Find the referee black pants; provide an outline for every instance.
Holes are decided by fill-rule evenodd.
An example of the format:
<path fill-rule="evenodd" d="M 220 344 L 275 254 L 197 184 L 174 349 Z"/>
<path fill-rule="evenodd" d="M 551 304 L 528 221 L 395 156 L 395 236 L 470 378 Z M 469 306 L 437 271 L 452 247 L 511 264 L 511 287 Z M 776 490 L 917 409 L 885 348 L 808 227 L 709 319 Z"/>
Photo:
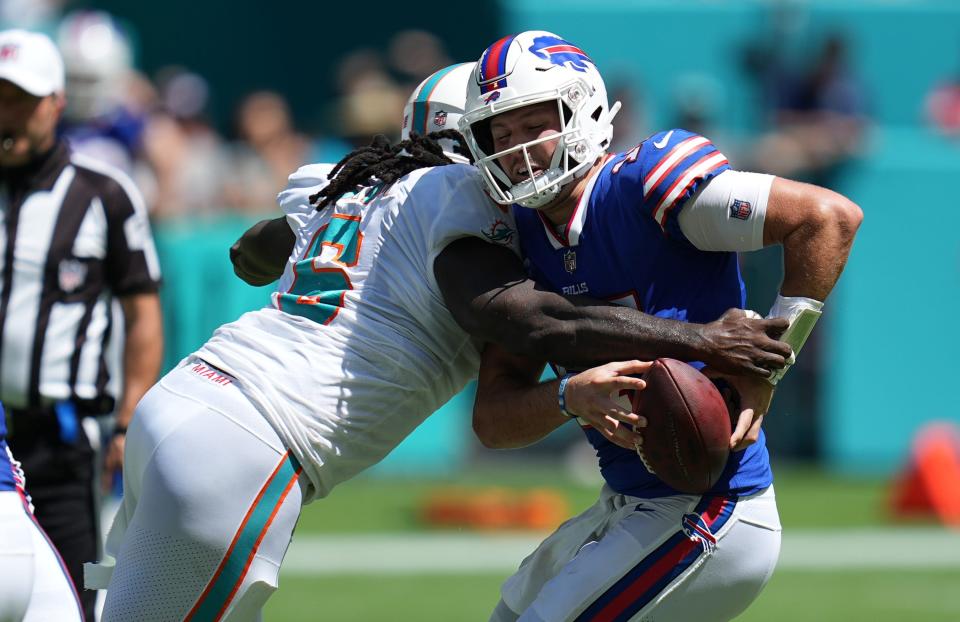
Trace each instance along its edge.
<path fill-rule="evenodd" d="M 56 414 L 52 408 L 26 412 L 9 408 L 10 422 L 8 443 L 15 458 L 21 462 L 26 480 L 26 491 L 31 496 L 35 509 L 35 517 L 50 538 L 63 559 L 80 596 L 86 620 L 93 622 L 96 591 L 83 591 L 83 563 L 98 560 L 98 524 L 97 495 L 94 489 L 96 468 L 95 453 L 83 428 L 78 421 L 75 438 L 64 441 Z"/>

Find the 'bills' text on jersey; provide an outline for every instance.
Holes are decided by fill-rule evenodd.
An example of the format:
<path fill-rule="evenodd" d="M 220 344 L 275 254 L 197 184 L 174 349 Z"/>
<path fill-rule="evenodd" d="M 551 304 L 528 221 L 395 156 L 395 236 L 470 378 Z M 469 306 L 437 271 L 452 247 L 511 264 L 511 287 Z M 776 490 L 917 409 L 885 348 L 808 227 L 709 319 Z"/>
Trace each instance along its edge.
<path fill-rule="evenodd" d="M 555 227 L 539 211 L 513 206 L 523 256 L 528 260 L 532 278 L 558 292 L 580 293 L 634 307 L 661 318 L 701 323 L 715 320 L 729 308 L 745 306 L 745 292 L 735 252 L 701 252 L 684 237 L 677 218 L 686 201 L 706 182 L 729 168 L 726 158 L 705 138 L 680 128 L 655 134 L 630 151 L 608 157 L 601 170 L 590 178 L 577 207 L 564 227 Z M 608 442 L 598 431 L 585 426 L 586 435 L 598 454 L 602 476 L 616 492 L 647 498 L 678 494 L 645 469 L 637 454 Z M 759 441 L 745 450 L 732 454 L 724 474 L 712 492 L 752 494 L 772 484 L 772 474 L 762 431 Z"/>

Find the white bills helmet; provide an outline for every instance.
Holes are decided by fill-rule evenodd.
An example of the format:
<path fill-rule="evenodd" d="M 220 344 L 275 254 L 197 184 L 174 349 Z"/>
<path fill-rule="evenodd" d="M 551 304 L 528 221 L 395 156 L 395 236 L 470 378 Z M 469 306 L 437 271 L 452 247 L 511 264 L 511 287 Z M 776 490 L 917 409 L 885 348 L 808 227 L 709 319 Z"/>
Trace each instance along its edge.
<path fill-rule="evenodd" d="M 460 129 L 494 200 L 505 205 L 516 203 L 525 207 L 539 209 L 551 202 L 566 184 L 586 174 L 596 160 L 607 152 L 612 138 L 612 121 L 620 107 L 619 102 L 610 108 L 604 82 L 593 62 L 581 49 L 552 33 L 543 31 L 528 31 L 502 38 L 487 49 L 479 59 L 467 92 L 466 112 L 460 121 Z M 548 136 L 494 153 L 488 121 L 495 115 L 521 107 L 551 101 L 556 102 L 561 125 L 561 134 Z M 497 161 L 499 157 L 522 150 L 530 178 L 514 185 Z M 557 141 L 558 145 L 547 170 L 535 176 L 527 148 L 548 141 Z"/>
<path fill-rule="evenodd" d="M 423 135 L 447 129 L 457 130 L 459 121 L 464 111 L 467 88 L 476 63 L 471 62 L 452 65 L 438 71 L 429 76 L 413 91 L 404 108 L 401 136 L 401 140 L 407 140 L 412 132 Z M 446 156 L 455 162 L 468 163 L 468 158 L 454 152 L 454 140 L 441 138 L 440 143 Z"/>
<path fill-rule="evenodd" d="M 129 40 L 114 19 L 107 13 L 100 11 L 78 11 L 68 15 L 61 24 L 58 35 L 58 43 L 65 62 L 67 103 L 65 113 L 68 118 L 80 121 L 95 119 L 109 112 L 121 101 L 124 82 L 132 68 L 132 52 Z"/>

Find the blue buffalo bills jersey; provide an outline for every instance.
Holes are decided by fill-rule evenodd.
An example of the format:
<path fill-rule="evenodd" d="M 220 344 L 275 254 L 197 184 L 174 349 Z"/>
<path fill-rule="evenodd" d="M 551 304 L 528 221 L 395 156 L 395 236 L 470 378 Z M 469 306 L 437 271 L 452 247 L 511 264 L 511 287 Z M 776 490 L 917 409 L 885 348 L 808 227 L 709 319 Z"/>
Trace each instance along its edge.
<path fill-rule="evenodd" d="M 564 227 L 556 227 L 538 211 L 513 206 L 522 249 L 533 279 L 563 294 L 582 294 L 627 305 L 662 318 L 702 323 L 714 320 L 729 308 L 745 306 L 745 292 L 735 253 L 698 251 L 683 235 L 677 218 L 685 203 L 706 181 L 729 168 L 726 158 L 706 138 L 681 129 L 654 134 L 631 151 L 607 157 L 602 169 L 588 180 L 583 196 Z M 585 426 L 585 433 L 597 452 L 603 477 L 619 493 L 648 498 L 678 494 L 645 469 L 638 455 L 606 440 L 598 431 Z M 763 433 L 758 441 L 745 450 L 731 455 L 726 470 L 712 492 L 754 493 L 773 483 Z"/>
<path fill-rule="evenodd" d="M 0 492 L 16 490 L 18 487 L 22 487 L 23 480 L 19 465 L 14 459 L 6 443 L 6 425 L 5 418 L 2 406 L 0 406 Z"/>

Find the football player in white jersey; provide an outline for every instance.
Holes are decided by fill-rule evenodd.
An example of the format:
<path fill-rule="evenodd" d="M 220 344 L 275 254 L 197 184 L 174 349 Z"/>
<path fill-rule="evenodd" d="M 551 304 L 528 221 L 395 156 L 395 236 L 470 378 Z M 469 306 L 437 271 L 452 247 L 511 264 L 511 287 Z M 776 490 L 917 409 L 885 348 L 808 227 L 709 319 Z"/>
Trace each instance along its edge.
<path fill-rule="evenodd" d="M 519 352 L 585 366 L 614 357 L 650 357 L 662 347 L 672 356 L 706 358 L 725 368 L 763 375 L 785 363 L 786 348 L 767 334 L 784 329 L 781 321 L 750 320 L 735 311 L 714 324 L 692 328 L 587 300 L 569 299 L 542 291 L 525 278 L 509 214 L 487 198 L 474 168 L 450 162 L 437 142 L 414 135 L 396 148 L 382 140 L 342 161 L 328 185 L 329 166 L 306 166 L 294 174 L 278 200 L 286 216 L 249 231 L 233 254 L 239 273 L 269 280 L 281 248 L 283 275 L 269 305 L 218 329 L 210 340 L 157 383 L 141 401 L 127 435 L 124 499 L 105 546 L 117 564 L 88 566 L 87 587 L 109 586 L 102 621 L 255 620 L 272 591 L 302 505 L 327 495 L 333 487 L 380 460 L 429 415 L 477 375 L 480 340 L 493 340 Z M 415 92 L 437 106 L 428 120 L 452 124 L 465 99 L 467 70 L 445 103 L 434 98 L 440 87 Z"/>

